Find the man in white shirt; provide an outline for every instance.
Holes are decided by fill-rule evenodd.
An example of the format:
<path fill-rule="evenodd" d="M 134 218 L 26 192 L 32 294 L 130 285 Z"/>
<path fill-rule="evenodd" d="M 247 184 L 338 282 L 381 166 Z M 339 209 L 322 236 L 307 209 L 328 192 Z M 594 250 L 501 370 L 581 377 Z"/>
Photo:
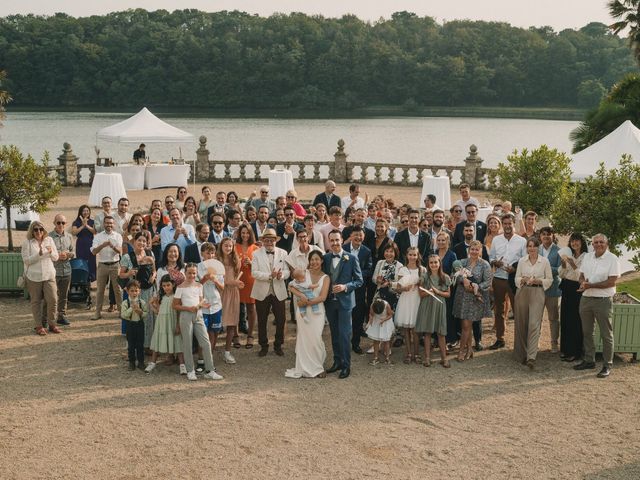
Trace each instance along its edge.
<path fill-rule="evenodd" d="M 114 230 L 115 219 L 110 216 L 104 216 L 104 230 L 96 235 L 93 240 L 91 251 L 96 257 L 97 268 L 96 275 L 97 286 L 96 299 L 96 311 L 91 320 L 97 320 L 102 318 L 101 312 L 104 299 L 104 293 L 107 280 L 109 280 L 114 290 L 118 312 L 120 312 L 122 298 L 121 289 L 118 282 L 119 263 L 122 249 L 123 241 L 122 235 Z"/>
<path fill-rule="evenodd" d="M 584 357 L 582 362 L 574 367 L 575 370 L 595 369 L 594 323 L 598 323 L 603 344 L 603 366 L 597 376 L 602 379 L 609 376 L 613 365 L 614 343 L 613 329 L 611 319 L 613 297 L 616 292 L 616 282 L 620 274 L 618 258 L 608 250 L 609 243 L 607 237 L 602 234 L 596 234 L 591 241 L 594 251 L 585 255 L 580 268 L 580 286 L 577 291 L 582 293 L 579 310 L 583 332 Z"/>
<path fill-rule="evenodd" d="M 526 253 L 526 239 L 514 233 L 514 225 L 515 219 L 513 214 L 505 214 L 502 219 L 504 233 L 495 237 L 492 242 L 489 256 L 491 265 L 496 268 L 492 284 L 494 293 L 496 342 L 488 348 L 494 350 L 505 347 L 504 337 L 506 328 L 506 321 L 504 317 L 504 299 L 509 298 L 512 309 L 515 301 L 515 292 L 509 281 L 509 276 L 514 274 L 517 267 L 517 263 Z"/>
<path fill-rule="evenodd" d="M 345 212 L 349 209 L 354 210 L 366 208 L 367 201 L 359 196 L 360 189 L 359 185 L 355 184 L 351 184 L 349 188 L 349 195 L 342 198 L 341 203 L 342 210 Z M 368 197 L 366 193 L 364 197 Z"/>
<path fill-rule="evenodd" d="M 104 231 L 103 223 L 105 216 L 112 216 L 112 200 L 110 196 L 106 196 L 101 199 L 102 210 L 95 215 L 94 220 L 94 227 L 97 233 Z"/>
<path fill-rule="evenodd" d="M 342 232 L 344 226 L 341 222 L 343 213 L 341 208 L 333 206 L 329 210 L 329 223 L 322 226 L 319 230 L 323 237 L 323 241 L 325 248 L 327 252 L 330 247 L 329 235 L 331 231 L 336 230 Z"/>
<path fill-rule="evenodd" d="M 307 230 L 298 230 L 296 233 L 297 246 L 293 248 L 291 252 L 287 256 L 286 260 L 291 269 L 304 270 L 308 269 L 308 257 L 311 251 L 317 250 L 323 254 L 325 253 L 318 247 L 309 243 L 309 236 Z"/>
<path fill-rule="evenodd" d="M 182 258 L 184 258 L 186 247 L 196 242 L 195 230 L 191 225 L 183 223 L 181 213 L 177 208 L 173 208 L 169 214 L 171 220 L 171 224 L 166 226 L 160 231 L 161 243 L 161 249 L 163 252 L 168 244 L 172 243 L 176 243 L 180 249 Z"/>
<path fill-rule="evenodd" d="M 462 183 L 459 187 L 460 194 L 461 196 L 461 200 L 458 200 L 455 205 L 459 206 L 462 210 L 461 220 L 466 220 L 466 206 L 470 204 L 475 204 L 479 209 L 479 202 L 475 198 L 471 197 L 471 192 L 470 185 L 466 183 Z"/>
<path fill-rule="evenodd" d="M 262 235 L 268 226 L 268 221 L 270 213 L 270 209 L 267 205 L 263 205 L 258 208 L 256 221 L 251 223 L 251 225 L 255 235 L 256 241 L 259 241 Z"/>
<path fill-rule="evenodd" d="M 117 211 L 113 216 L 115 223 L 114 228 L 119 234 L 123 235 L 132 214 L 128 212 L 129 204 L 129 200 L 123 197 L 118 200 Z"/>

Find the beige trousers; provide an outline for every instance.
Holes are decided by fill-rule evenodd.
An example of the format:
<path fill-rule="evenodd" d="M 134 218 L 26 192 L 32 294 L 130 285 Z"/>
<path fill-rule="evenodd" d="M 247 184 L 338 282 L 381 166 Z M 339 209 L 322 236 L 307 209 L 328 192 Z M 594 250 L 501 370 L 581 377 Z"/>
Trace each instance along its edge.
<path fill-rule="evenodd" d="M 39 282 L 34 282 L 25 277 L 28 292 L 30 296 L 30 303 L 35 326 L 42 326 L 42 314 L 43 302 L 46 301 L 46 319 L 50 328 L 55 327 L 55 318 L 57 307 L 57 287 L 55 279 Z"/>
<path fill-rule="evenodd" d="M 525 286 L 517 289 L 514 306 L 515 323 L 514 346 L 514 355 L 517 361 L 522 362 L 529 360 L 535 360 L 538 352 L 538 346 L 542 319 L 545 303 L 545 297 L 543 287 L 529 287 Z"/>
<path fill-rule="evenodd" d="M 119 269 L 120 268 L 119 263 L 114 263 L 113 265 L 109 265 L 102 263 L 98 263 L 97 266 L 96 279 L 97 283 L 96 300 L 96 310 L 97 314 L 101 313 L 104 298 L 105 288 L 108 280 L 110 280 L 112 286 L 115 294 L 118 312 L 120 312 L 122 297 L 121 289 L 117 281 Z"/>

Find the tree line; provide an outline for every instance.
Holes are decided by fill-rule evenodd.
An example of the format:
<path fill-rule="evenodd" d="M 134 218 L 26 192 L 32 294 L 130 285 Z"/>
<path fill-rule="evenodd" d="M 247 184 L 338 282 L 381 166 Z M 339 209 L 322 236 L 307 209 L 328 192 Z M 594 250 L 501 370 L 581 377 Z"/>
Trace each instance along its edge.
<path fill-rule="evenodd" d="M 176 108 L 257 109 L 350 109 L 380 105 L 394 105 L 409 109 L 419 106 L 454 106 L 593 107 L 620 77 L 638 69 L 624 39 L 612 34 L 603 23 L 591 23 L 578 30 L 567 29 L 557 33 L 550 27 L 522 29 L 505 23 L 477 21 L 452 21 L 440 24 L 430 17 L 420 17 L 410 12 L 397 12 L 390 18 L 368 23 L 348 14 L 338 19 L 300 14 L 276 14 L 266 18 L 237 11 L 208 13 L 196 10 L 152 11 L 139 9 L 77 19 L 62 13 L 51 16 L 15 15 L 0 18 L 0 70 L 7 70 L 6 89 L 12 94 L 16 106 L 114 107 L 161 106 Z"/>

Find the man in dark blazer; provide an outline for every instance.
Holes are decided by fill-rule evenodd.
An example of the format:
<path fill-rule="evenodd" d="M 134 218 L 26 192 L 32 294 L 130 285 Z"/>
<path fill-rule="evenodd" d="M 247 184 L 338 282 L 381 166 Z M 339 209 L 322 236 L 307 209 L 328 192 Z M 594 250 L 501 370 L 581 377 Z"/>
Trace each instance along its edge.
<path fill-rule="evenodd" d="M 295 210 L 290 205 L 284 208 L 285 221 L 278 224 L 276 230 L 276 232 L 278 239 L 276 246 L 286 251 L 287 254 L 291 252 L 296 231 L 305 227 L 295 221 Z"/>
<path fill-rule="evenodd" d="M 375 231 L 364 226 L 367 215 L 365 208 L 357 209 L 354 215 L 354 221 L 353 225 L 346 226 L 342 231 L 343 242 L 349 242 L 352 233 L 357 228 L 361 229 L 364 235 L 363 243 L 369 250 L 373 250 L 375 247 Z"/>
<path fill-rule="evenodd" d="M 468 258 L 468 249 L 469 245 L 474 239 L 474 226 L 472 222 L 461 222 L 464 227 L 463 231 L 464 235 L 464 241 L 454 246 L 453 250 L 458 260 L 464 259 Z M 475 343 L 476 352 L 484 349 L 481 343 L 482 333 L 481 322 L 472 322 L 472 326 Z M 488 262 L 489 262 L 489 258 L 486 246 L 483 245 L 482 250 L 482 258 Z M 474 207 L 476 206 L 471 204 L 466 207 Z M 456 330 L 460 331 L 459 326 Z M 456 318 L 456 322 L 460 321 Z"/>
<path fill-rule="evenodd" d="M 478 207 L 474 204 L 468 204 L 465 208 L 467 218 L 467 222 L 471 222 L 474 226 L 475 232 L 475 236 L 472 240 L 477 240 L 483 243 L 487 232 L 487 227 L 485 223 L 477 220 Z M 463 221 L 456 225 L 455 231 L 453 237 L 453 244 L 454 246 L 464 241 L 464 228 L 465 222 Z"/>
<path fill-rule="evenodd" d="M 356 304 L 352 312 L 352 336 L 351 343 L 353 351 L 358 354 L 363 354 L 360 344 L 364 324 L 368 317 L 367 312 L 366 293 L 367 287 L 371 279 L 373 273 L 372 254 L 370 249 L 363 244 L 364 236 L 364 230 L 359 226 L 354 226 L 350 238 L 350 243 L 343 245 L 344 250 L 355 255 L 359 262 L 363 280 L 363 285 L 355 290 L 355 296 Z"/>
<path fill-rule="evenodd" d="M 211 243 L 215 245 L 219 244 L 223 239 L 229 236 L 228 232 L 224 230 L 224 215 L 221 213 L 213 213 L 210 219 L 210 227 L 211 229 L 208 240 Z"/>
<path fill-rule="evenodd" d="M 314 206 L 320 203 L 324 204 L 328 210 L 333 206 L 341 207 L 341 199 L 338 195 L 334 193 L 336 188 L 336 184 L 332 180 L 328 180 L 325 184 L 325 191 L 319 194 L 314 198 L 313 205 Z"/>
<path fill-rule="evenodd" d="M 344 379 L 350 375 L 351 354 L 350 341 L 352 334 L 351 314 L 355 304 L 355 298 L 354 291 L 363 286 L 363 281 L 359 262 L 356 257 L 342 249 L 342 235 L 337 229 L 329 233 L 330 251 L 323 258 L 323 272 L 329 276 L 331 281 L 329 293 L 325 302 L 325 309 L 330 328 L 333 353 L 333 364 L 326 372 L 331 373 L 340 370 L 339 378 Z"/>
<path fill-rule="evenodd" d="M 202 261 L 201 256 L 201 247 L 203 243 L 207 242 L 210 234 L 210 228 L 208 224 L 204 223 L 201 223 L 196 226 L 196 242 L 190 245 L 185 248 L 184 263 L 199 263 Z"/>
<path fill-rule="evenodd" d="M 428 256 L 430 252 L 431 241 L 428 234 L 419 228 L 420 214 L 418 210 L 412 209 L 408 211 L 409 224 L 407 228 L 399 232 L 395 236 L 394 241 L 397 245 L 399 250 L 399 256 L 398 260 L 404 265 L 406 264 L 406 252 L 409 247 L 413 246 L 417 246 L 422 259 L 423 266 L 427 266 Z"/>
<path fill-rule="evenodd" d="M 260 241 L 262 234 L 269 226 L 268 222 L 270 211 L 267 205 L 263 205 L 258 208 L 256 220 L 250 224 L 255 236 L 255 241 Z"/>

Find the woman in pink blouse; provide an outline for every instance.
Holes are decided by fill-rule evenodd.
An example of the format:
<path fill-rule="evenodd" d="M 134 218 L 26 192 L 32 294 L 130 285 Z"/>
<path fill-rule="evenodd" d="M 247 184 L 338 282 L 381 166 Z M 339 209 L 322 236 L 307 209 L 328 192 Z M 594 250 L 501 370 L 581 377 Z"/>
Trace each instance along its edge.
<path fill-rule="evenodd" d="M 46 315 L 49 331 L 53 333 L 62 333 L 55 324 L 55 317 L 57 306 L 57 296 L 56 273 L 53 261 L 58 261 L 59 255 L 53 240 L 49 236 L 42 223 L 37 220 L 30 224 L 26 238 L 22 245 L 22 256 L 24 267 L 25 284 L 29 293 L 32 312 L 35 324 L 35 330 L 38 335 L 46 335 L 47 333 L 42 323 L 42 302 L 46 301 Z"/>
<path fill-rule="evenodd" d="M 296 219 L 299 223 L 303 223 L 306 215 L 306 211 L 302 205 L 297 201 L 297 194 L 295 190 L 290 190 L 286 192 L 286 202 L 287 206 L 291 206 L 294 210 L 296 215 Z"/>

